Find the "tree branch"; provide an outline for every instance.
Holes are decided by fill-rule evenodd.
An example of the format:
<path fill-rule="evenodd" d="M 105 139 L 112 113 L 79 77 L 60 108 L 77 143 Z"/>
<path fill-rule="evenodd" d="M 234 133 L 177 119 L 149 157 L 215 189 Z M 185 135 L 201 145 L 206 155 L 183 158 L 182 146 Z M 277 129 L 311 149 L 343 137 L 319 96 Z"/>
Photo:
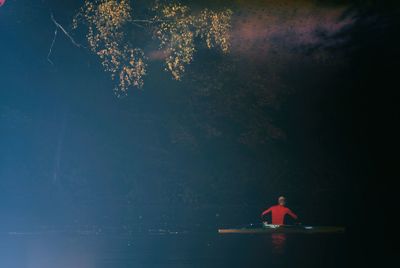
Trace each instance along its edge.
<path fill-rule="evenodd" d="M 62 30 L 65 35 L 69 38 L 73 45 L 75 45 L 77 47 L 82 47 L 82 45 L 81 45 L 75 41 L 71 35 L 64 29 L 64 27 L 55 20 L 54 17 L 53 13 L 51 13 L 51 19 L 56 26 L 58 28 Z"/>
<path fill-rule="evenodd" d="M 53 65 L 54 65 L 54 64 L 50 58 L 52 52 L 56 39 L 58 31 L 58 28 L 56 28 L 54 32 L 54 36 L 52 41 L 49 50 L 47 57 L 48 62 Z"/>
<path fill-rule="evenodd" d="M 54 32 L 54 36 L 47 56 L 47 60 L 53 65 L 53 63 L 50 58 L 50 57 L 52 53 L 53 49 L 56 39 L 58 31 L 59 28 L 65 35 L 66 35 L 73 45 L 80 48 L 82 45 L 76 42 L 72 36 L 68 33 L 62 25 L 55 20 L 53 13 L 51 13 L 50 16 L 53 23 L 55 24 L 56 28 Z"/>

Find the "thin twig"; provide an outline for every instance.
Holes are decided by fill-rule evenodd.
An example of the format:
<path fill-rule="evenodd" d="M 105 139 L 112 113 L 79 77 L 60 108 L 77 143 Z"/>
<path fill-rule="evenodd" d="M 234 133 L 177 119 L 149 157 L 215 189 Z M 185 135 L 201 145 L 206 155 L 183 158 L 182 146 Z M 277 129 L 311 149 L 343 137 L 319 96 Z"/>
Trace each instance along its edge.
<path fill-rule="evenodd" d="M 58 28 L 56 28 L 54 32 L 54 36 L 50 46 L 49 51 L 47 56 L 47 60 L 48 60 L 50 64 L 54 65 L 55 64 L 51 61 L 50 57 L 52 53 L 53 48 L 55 43 L 58 31 Z"/>
<path fill-rule="evenodd" d="M 73 38 L 64 28 L 64 27 L 55 20 L 54 17 L 53 13 L 51 13 L 51 19 L 56 26 L 57 27 L 62 30 L 65 35 L 69 38 L 73 45 L 75 45 L 77 47 L 83 47 L 78 43 L 73 39 Z"/>
<path fill-rule="evenodd" d="M 58 32 L 58 29 L 60 29 L 70 40 L 73 45 L 77 47 L 82 47 L 82 45 L 76 42 L 70 34 L 66 31 L 64 27 L 55 20 L 53 13 L 51 13 L 51 19 L 53 23 L 54 23 L 56 27 L 54 32 L 54 36 L 51 43 L 47 57 L 47 61 L 48 60 L 50 64 L 54 65 L 50 58 L 54 47 Z"/>
<path fill-rule="evenodd" d="M 147 23 L 151 24 L 161 22 L 170 22 L 174 20 L 157 19 L 150 20 L 140 19 L 135 19 L 130 21 L 138 23 L 140 22 L 143 23 Z"/>
<path fill-rule="evenodd" d="M 141 28 L 144 28 L 145 30 L 146 27 L 142 25 L 138 24 L 140 23 L 132 22 L 132 25 L 133 23 L 136 27 L 137 26 Z"/>
<path fill-rule="evenodd" d="M 154 21 L 152 20 L 142 20 L 136 19 L 134 20 L 130 20 L 133 22 L 141 22 L 150 23 L 154 23 Z"/>

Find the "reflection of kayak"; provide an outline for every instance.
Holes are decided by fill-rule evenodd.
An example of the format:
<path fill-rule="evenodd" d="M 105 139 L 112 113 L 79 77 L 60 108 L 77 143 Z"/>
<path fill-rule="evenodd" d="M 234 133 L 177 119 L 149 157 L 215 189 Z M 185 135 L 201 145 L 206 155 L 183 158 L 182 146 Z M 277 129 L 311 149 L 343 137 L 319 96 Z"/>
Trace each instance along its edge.
<path fill-rule="evenodd" d="M 252 234 L 285 233 L 311 234 L 334 233 L 345 233 L 345 227 L 333 226 L 310 226 L 298 225 L 300 226 L 292 225 L 263 225 L 255 228 L 255 226 L 251 227 L 222 229 L 218 229 L 218 233 L 223 234 L 229 234 L 233 233 L 240 234 Z"/>

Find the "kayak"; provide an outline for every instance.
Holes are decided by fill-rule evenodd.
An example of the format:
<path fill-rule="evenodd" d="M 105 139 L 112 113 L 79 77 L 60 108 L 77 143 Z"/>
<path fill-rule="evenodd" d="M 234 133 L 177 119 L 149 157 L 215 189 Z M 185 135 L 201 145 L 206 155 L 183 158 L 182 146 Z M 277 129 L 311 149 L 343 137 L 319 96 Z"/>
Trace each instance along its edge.
<path fill-rule="evenodd" d="M 220 234 L 265 234 L 282 233 L 305 234 L 312 234 L 345 233 L 345 227 L 335 226 L 315 226 L 293 225 L 270 225 L 264 224 L 260 227 L 254 226 L 239 228 L 219 229 L 218 232 Z"/>

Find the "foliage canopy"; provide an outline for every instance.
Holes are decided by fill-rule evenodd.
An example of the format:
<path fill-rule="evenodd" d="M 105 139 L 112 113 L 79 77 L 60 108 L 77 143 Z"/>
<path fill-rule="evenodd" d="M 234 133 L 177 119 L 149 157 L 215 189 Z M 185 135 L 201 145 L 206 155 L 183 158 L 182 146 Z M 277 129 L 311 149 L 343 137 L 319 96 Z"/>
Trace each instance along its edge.
<path fill-rule="evenodd" d="M 143 27 L 151 31 L 154 40 L 157 40 L 159 49 L 162 53 L 165 64 L 165 69 L 171 73 L 173 79 L 180 81 L 185 71 L 185 66 L 193 61 L 193 56 L 196 49 L 196 38 L 203 40 L 208 48 L 218 48 L 224 53 L 228 53 L 230 46 L 230 33 L 232 12 L 229 8 L 218 12 L 206 9 L 194 13 L 188 6 L 178 3 L 163 3 L 155 2 L 150 17 L 143 19 L 134 17 L 133 9 L 129 0 L 85 0 L 84 4 L 73 20 L 73 28 L 76 29 L 82 25 L 86 27 L 86 38 L 90 50 L 98 56 L 106 72 L 109 72 L 116 85 L 114 89 L 118 96 L 126 95 L 129 89 L 133 87 L 141 88 L 144 83 L 144 77 L 147 73 L 147 64 L 148 60 L 142 47 L 136 47 L 130 44 L 125 30 L 131 26 Z"/>

